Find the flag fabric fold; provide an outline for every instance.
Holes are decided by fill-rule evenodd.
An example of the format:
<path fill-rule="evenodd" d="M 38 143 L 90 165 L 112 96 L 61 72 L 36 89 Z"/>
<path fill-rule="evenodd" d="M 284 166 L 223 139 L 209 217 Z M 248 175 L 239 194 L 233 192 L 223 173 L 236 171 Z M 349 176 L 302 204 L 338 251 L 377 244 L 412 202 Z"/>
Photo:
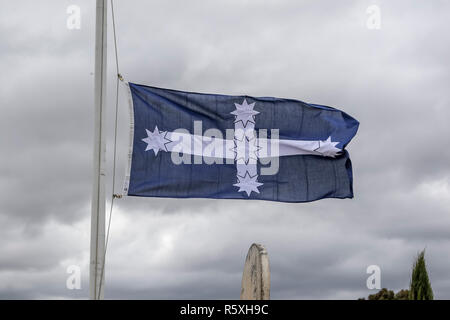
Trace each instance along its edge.
<path fill-rule="evenodd" d="M 353 178 L 350 157 L 345 148 L 356 133 L 359 125 L 358 121 L 342 111 L 326 106 L 306 103 L 298 100 L 266 97 L 236 96 L 187 92 L 129 83 L 131 122 L 130 151 L 124 193 L 130 196 L 188 198 L 254 199 L 290 202 L 306 202 L 326 198 L 353 198 Z"/>

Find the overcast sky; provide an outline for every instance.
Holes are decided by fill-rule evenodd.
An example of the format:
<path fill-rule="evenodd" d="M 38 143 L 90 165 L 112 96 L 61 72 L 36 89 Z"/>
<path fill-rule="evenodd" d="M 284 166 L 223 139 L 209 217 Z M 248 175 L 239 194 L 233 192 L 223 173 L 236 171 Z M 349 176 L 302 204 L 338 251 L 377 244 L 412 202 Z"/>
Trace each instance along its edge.
<path fill-rule="evenodd" d="M 356 299 L 375 292 L 366 288 L 366 267 L 377 264 L 381 269 L 381 286 L 396 290 L 408 287 L 412 263 L 417 252 L 425 248 L 429 274 L 436 299 L 450 299 L 450 125 L 450 97 L 449 40 L 450 3 L 446 1 L 274 1 L 217 0 L 213 1 L 116 1 L 115 5 L 119 54 L 121 72 L 127 81 L 190 91 L 284 97 L 337 107 L 361 121 L 359 132 L 348 147 L 353 164 L 355 199 L 348 200 L 328 199 L 306 204 L 291 204 L 256 201 L 132 198 L 118 200 L 114 209 L 106 272 L 106 298 L 239 299 L 243 265 L 248 248 L 254 242 L 265 244 L 269 254 L 271 270 L 271 298 L 276 299 Z M 93 145 L 93 106 L 95 1 L 29 1 L 3 2 L 0 14 L 1 107 L 0 126 L 0 298 L 87 298 Z M 111 192 L 111 176 L 114 93 L 113 40 L 109 31 L 108 120 L 108 198 Z M 120 99 L 117 190 L 122 184 L 127 150 L 128 128 L 128 107 L 122 89 Z M 67 269 L 71 265 L 81 266 L 82 290 L 66 289 Z M 67 7 L 72 4 L 81 7 L 81 29 L 67 30 Z M 375 31 L 367 27 L 367 6 L 377 4 L 381 11 L 381 28 Z"/>

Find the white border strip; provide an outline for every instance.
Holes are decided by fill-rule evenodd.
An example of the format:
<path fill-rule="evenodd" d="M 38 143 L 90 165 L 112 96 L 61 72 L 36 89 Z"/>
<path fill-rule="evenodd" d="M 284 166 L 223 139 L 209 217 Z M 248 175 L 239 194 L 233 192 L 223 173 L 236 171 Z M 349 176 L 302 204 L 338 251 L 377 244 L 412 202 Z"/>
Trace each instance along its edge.
<path fill-rule="evenodd" d="M 133 102 L 130 87 L 128 82 L 125 83 L 128 97 L 130 124 L 129 138 L 128 159 L 125 174 L 123 190 L 123 195 L 128 195 L 129 186 L 132 160 L 133 149 L 134 135 L 134 115 Z"/>

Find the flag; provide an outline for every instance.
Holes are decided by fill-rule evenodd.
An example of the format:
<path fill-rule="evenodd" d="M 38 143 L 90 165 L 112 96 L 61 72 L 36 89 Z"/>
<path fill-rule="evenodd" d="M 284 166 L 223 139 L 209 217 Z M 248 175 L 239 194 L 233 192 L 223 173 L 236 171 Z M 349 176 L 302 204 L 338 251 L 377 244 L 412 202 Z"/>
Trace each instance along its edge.
<path fill-rule="evenodd" d="M 304 202 L 327 198 L 353 198 L 351 161 L 345 148 L 356 133 L 359 125 L 358 121 L 341 111 L 331 107 L 303 102 L 298 100 L 268 97 L 237 96 L 186 92 L 128 83 L 131 121 L 129 160 L 124 189 L 124 193 L 129 196 L 185 198 L 254 199 L 289 202 Z"/>

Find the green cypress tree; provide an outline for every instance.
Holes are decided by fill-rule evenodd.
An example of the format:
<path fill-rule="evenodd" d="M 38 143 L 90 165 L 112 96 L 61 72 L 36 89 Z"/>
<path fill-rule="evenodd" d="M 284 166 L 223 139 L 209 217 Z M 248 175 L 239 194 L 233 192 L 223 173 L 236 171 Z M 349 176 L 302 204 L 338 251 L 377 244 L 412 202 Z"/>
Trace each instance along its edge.
<path fill-rule="evenodd" d="M 409 297 L 410 300 L 433 300 L 433 293 L 426 268 L 425 257 L 424 259 L 425 249 L 419 253 L 413 267 L 410 284 Z"/>

